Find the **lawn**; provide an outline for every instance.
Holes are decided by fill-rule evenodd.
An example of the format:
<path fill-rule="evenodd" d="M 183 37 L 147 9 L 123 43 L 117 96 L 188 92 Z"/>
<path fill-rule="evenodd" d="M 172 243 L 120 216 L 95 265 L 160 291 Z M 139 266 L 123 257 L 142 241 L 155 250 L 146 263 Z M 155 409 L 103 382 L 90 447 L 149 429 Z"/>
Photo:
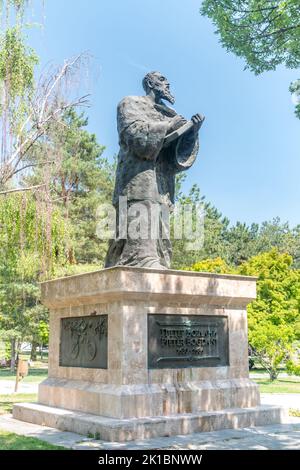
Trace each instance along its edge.
<path fill-rule="evenodd" d="M 252 379 L 259 385 L 260 393 L 300 393 L 300 377 L 292 376 L 290 377 L 286 377 L 278 378 L 277 380 L 271 381 L 266 377 L 260 378 L 256 378 Z"/>
<path fill-rule="evenodd" d="M 39 450 L 53 450 L 57 449 L 63 450 L 63 447 L 55 446 L 34 438 L 25 437 L 6 432 L 0 431 L 0 450 L 28 450 L 32 449 Z M 283 377 L 271 382 L 266 375 L 263 377 L 255 378 L 254 381 L 259 384 L 260 392 L 265 393 L 300 393 L 300 377 L 293 376 L 289 377 Z M 26 394 L 18 393 L 16 394 L 0 394 L 0 414 L 11 413 L 14 404 L 22 402 L 33 402 L 37 401 L 37 394 Z M 26 379 L 32 382 L 40 382 L 45 376 L 46 369 L 32 369 L 31 372 L 33 374 Z M 0 374 L 2 378 L 14 380 L 15 377 L 11 374 L 9 370 L 1 370 Z M 291 416 L 299 416 L 299 410 L 290 410 Z"/>
<path fill-rule="evenodd" d="M 14 404 L 17 403 L 29 402 L 33 402 L 37 401 L 37 394 L 4 394 L 0 395 L 0 414 L 11 413 Z"/>
<path fill-rule="evenodd" d="M 21 436 L 8 432 L 0 431 L 0 450 L 66 450 L 64 447 L 52 445 L 38 439 L 34 438 Z M 37 401 L 37 394 L 18 394 L 12 395 L 0 395 L 0 414 L 11 413 L 13 405 L 20 402 L 32 402 Z"/>
<path fill-rule="evenodd" d="M 47 378 L 48 371 L 47 367 L 35 368 L 37 367 L 33 367 L 29 368 L 29 374 L 22 381 L 22 382 L 29 383 L 33 383 L 37 382 L 38 383 Z M 0 369 L 0 381 L 3 380 L 10 380 L 15 381 L 16 379 L 16 373 L 12 373 L 9 368 L 4 368 Z"/>
<path fill-rule="evenodd" d="M 65 450 L 65 448 L 60 446 L 55 446 L 34 438 L 21 436 L 8 432 L 0 431 L 0 450 Z M 25 402 L 32 402 L 37 401 L 37 394 L 19 394 L 4 394 L 0 395 L 0 415 L 12 412 L 13 405 L 16 403 Z M 38 373 L 34 375 L 35 381 L 40 381 L 44 377 L 45 369 L 44 369 L 42 374 Z M 1 378 L 10 379 L 15 379 L 7 370 L 5 376 Z"/>
<path fill-rule="evenodd" d="M 61 446 L 55 446 L 35 438 L 27 437 L 20 436 L 12 433 L 0 431 L 0 450 L 67 450 Z"/>

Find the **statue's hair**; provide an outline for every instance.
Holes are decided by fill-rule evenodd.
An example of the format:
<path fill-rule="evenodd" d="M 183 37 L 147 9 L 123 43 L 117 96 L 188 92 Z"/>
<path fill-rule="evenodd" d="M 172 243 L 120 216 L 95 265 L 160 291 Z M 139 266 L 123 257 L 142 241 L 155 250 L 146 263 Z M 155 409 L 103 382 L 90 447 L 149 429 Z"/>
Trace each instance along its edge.
<path fill-rule="evenodd" d="M 148 83 L 152 80 L 153 76 L 158 74 L 161 75 L 161 73 L 157 71 L 154 71 L 147 73 L 143 79 L 142 84 L 145 91 L 147 93 L 149 89 Z"/>

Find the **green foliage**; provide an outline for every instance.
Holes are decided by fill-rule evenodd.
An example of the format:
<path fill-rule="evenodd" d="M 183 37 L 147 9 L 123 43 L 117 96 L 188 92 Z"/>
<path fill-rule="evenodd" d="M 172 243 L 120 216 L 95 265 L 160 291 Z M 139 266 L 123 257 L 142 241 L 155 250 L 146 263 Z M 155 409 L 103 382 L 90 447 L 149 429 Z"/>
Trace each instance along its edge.
<path fill-rule="evenodd" d="M 257 244 L 259 233 L 259 228 L 258 224 L 253 224 L 249 227 L 244 223 L 237 222 L 234 226 L 230 227 L 225 231 L 224 236 L 224 245 L 225 253 L 223 251 L 223 257 L 225 255 L 228 263 L 232 264 L 236 266 L 245 261 L 258 252 L 256 244 Z M 266 250 L 266 247 L 263 248 Z"/>
<path fill-rule="evenodd" d="M 300 364 L 295 362 L 291 360 L 288 360 L 286 363 L 286 369 L 289 375 L 293 375 L 300 376 Z"/>
<path fill-rule="evenodd" d="M 237 55 L 246 59 L 246 66 L 257 74 L 267 70 L 274 70 L 278 64 L 283 64 L 290 68 L 297 68 L 300 64 L 300 19 L 299 0 L 204 0 L 201 9 L 201 13 L 211 18 L 220 36 L 222 45 L 229 51 L 233 52 Z"/>
<path fill-rule="evenodd" d="M 190 267 L 184 269 L 191 271 L 204 272 L 208 272 L 222 274 L 226 274 L 231 273 L 234 271 L 232 267 L 227 264 L 222 258 L 218 257 L 214 259 L 206 259 L 198 262 L 194 264 Z"/>
<path fill-rule="evenodd" d="M 72 237 L 73 243 L 69 250 L 69 262 L 74 263 L 103 264 L 107 244 L 96 237 L 96 213 L 98 205 L 104 202 L 111 202 L 114 181 L 113 168 L 102 155 L 104 147 L 99 145 L 95 135 L 90 133 L 85 129 L 88 124 L 88 120 L 83 114 L 77 115 L 75 111 L 71 109 L 64 116 L 64 125 L 55 125 L 49 129 L 47 142 L 40 143 L 34 147 L 28 157 L 28 161 L 35 164 L 39 162 L 47 161 L 56 159 L 56 164 L 51 166 L 49 181 L 49 185 L 57 205 L 63 212 L 66 218 L 70 221 L 72 228 Z M 35 173 L 25 180 L 27 184 L 38 184 L 44 177 L 44 166 L 36 166 Z"/>
<path fill-rule="evenodd" d="M 288 223 L 282 223 L 278 217 L 270 221 L 266 221 L 259 225 L 254 223 L 248 226 L 244 223 L 238 222 L 234 225 L 230 225 L 229 220 L 225 217 L 201 195 L 198 185 L 194 185 L 187 195 L 183 194 L 181 190 L 181 185 L 182 181 L 177 181 L 177 188 L 178 192 L 177 201 L 182 205 L 189 203 L 196 204 L 200 202 L 202 204 L 206 214 L 204 221 L 204 243 L 201 249 L 194 251 L 188 251 L 185 238 L 178 240 L 173 240 L 173 254 L 172 267 L 179 269 L 183 266 L 190 266 L 202 260 L 220 257 L 229 265 L 238 266 L 243 262 L 260 253 L 268 252 L 273 248 L 277 248 L 280 252 L 289 254 L 293 259 L 293 268 L 300 268 L 300 225 L 294 228 L 290 228 Z"/>
<path fill-rule="evenodd" d="M 27 46 L 26 42 L 26 38 L 24 34 L 23 15 L 27 4 L 27 0 L 7 0 L 0 3 L 0 13 L 2 13 L 2 27 L 0 33 L 0 91 L 1 95 L 0 108 L 0 128 L 2 129 L 1 136 L 1 148 L 0 163 L 4 164 L 15 147 L 16 143 L 26 135 L 26 125 L 27 119 L 30 113 L 30 108 L 34 91 L 34 75 L 35 67 L 39 61 L 38 57 L 33 49 Z"/>
<path fill-rule="evenodd" d="M 39 318 L 37 325 L 37 329 L 36 334 L 33 335 L 34 338 L 36 343 L 44 345 L 47 345 L 49 340 L 49 326 L 48 317 L 44 319 L 46 320 L 42 320 Z"/>
<path fill-rule="evenodd" d="M 32 49 L 27 47 L 25 43 L 20 30 L 18 27 L 14 27 L 5 31 L 0 37 L 0 78 L 1 82 L 6 82 L 9 88 L 9 98 L 13 103 L 17 98 L 24 98 L 28 92 L 32 93 L 34 85 L 34 68 L 38 61 L 38 57 Z"/>
<path fill-rule="evenodd" d="M 216 33 L 220 35 L 221 44 L 229 51 L 246 60 L 246 66 L 256 74 L 275 69 L 279 65 L 284 65 L 289 68 L 298 68 L 300 64 L 300 9 L 299 0 L 203 0 L 200 12 L 212 20 L 217 29 Z M 295 113 L 300 119 L 300 104 L 297 103 Z"/>
<path fill-rule="evenodd" d="M 62 277 L 69 276 L 86 273 L 91 272 L 98 270 L 99 270 L 99 265 L 95 264 L 91 264 L 82 263 L 78 264 L 67 264 L 57 267 L 55 271 L 55 277 Z"/>
<path fill-rule="evenodd" d="M 290 91 L 292 94 L 295 101 L 295 112 L 296 116 L 300 119 L 300 80 L 295 80 L 290 86 Z"/>
<path fill-rule="evenodd" d="M 291 372 L 296 374 L 299 368 L 291 359 L 295 350 L 295 341 L 300 339 L 300 271 L 292 268 L 293 261 L 291 255 L 280 253 L 276 249 L 252 257 L 237 267 L 228 264 L 222 258 L 208 259 L 200 261 L 185 269 L 194 271 L 220 273 L 234 273 L 251 276 L 257 276 L 257 299 L 248 306 L 248 326 L 249 342 L 253 354 L 269 372 L 272 381 L 277 377 L 280 364 L 289 358 L 288 367 Z"/>
<path fill-rule="evenodd" d="M 204 225 L 204 243 L 202 248 L 192 251 L 188 249 L 187 241 L 184 236 L 182 239 L 172 239 L 173 250 L 172 267 L 178 269 L 184 266 L 189 266 L 203 259 L 210 257 L 215 258 L 224 254 L 224 236 L 228 227 L 229 222 L 214 206 L 209 203 L 201 193 L 199 188 L 195 183 L 192 187 L 188 194 L 184 194 L 181 189 L 182 178 L 177 180 L 177 203 L 184 207 L 185 204 L 201 205 L 205 212 Z M 174 224 L 174 220 L 171 220 L 171 234 L 173 234 L 172 224 Z M 195 213 L 193 213 L 193 217 L 195 217 Z"/>
<path fill-rule="evenodd" d="M 279 364 L 293 352 L 293 344 L 296 338 L 295 325 L 300 317 L 300 271 L 292 269 L 292 257 L 286 254 L 280 254 L 275 248 L 269 252 L 255 256 L 240 266 L 239 270 L 240 274 L 258 276 L 257 287 L 257 299 L 248 306 L 249 343 L 261 361 L 269 370 L 271 379 L 277 378 Z"/>
<path fill-rule="evenodd" d="M 32 194 L 15 194 L 0 198 L 0 313 L 0 321 L 1 339 L 7 341 L 26 341 L 39 343 L 47 341 L 48 310 L 40 304 L 40 289 L 37 283 L 38 279 L 46 279 L 55 273 L 56 267 L 67 262 L 65 249 L 68 236 L 68 226 L 58 208 L 48 212 L 35 198 Z"/>
<path fill-rule="evenodd" d="M 10 275 L 26 279 L 30 279 L 35 278 L 38 273 L 46 278 L 54 270 L 56 265 L 59 265 L 65 262 L 65 244 L 68 237 L 68 226 L 58 208 L 51 210 L 45 206 L 39 204 L 33 195 L 24 193 L 0 197 L 0 276 Z"/>

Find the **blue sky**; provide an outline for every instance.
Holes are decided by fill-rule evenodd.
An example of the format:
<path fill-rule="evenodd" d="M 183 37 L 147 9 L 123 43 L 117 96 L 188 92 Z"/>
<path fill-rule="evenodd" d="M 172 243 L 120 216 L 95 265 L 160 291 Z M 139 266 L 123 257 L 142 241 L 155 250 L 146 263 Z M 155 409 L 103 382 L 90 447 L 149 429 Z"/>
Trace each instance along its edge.
<path fill-rule="evenodd" d="M 87 92 L 91 93 L 92 107 L 88 110 L 90 131 L 95 132 L 100 143 L 106 146 L 105 156 L 112 157 L 118 150 L 118 138 L 116 128 L 116 105 L 126 95 L 138 95 L 143 93 L 141 81 L 147 71 L 158 70 L 167 75 L 176 98 L 175 109 L 188 118 L 197 111 L 206 115 L 206 120 L 201 132 L 201 144 L 198 160 L 189 172 L 185 184 L 186 191 L 194 182 L 199 185 L 203 194 L 225 215 L 232 221 L 259 222 L 278 216 L 292 225 L 300 223 L 299 211 L 300 193 L 300 154 L 299 150 L 300 122 L 294 115 L 294 109 L 288 89 L 290 82 L 300 77 L 299 71 L 281 68 L 258 77 L 244 70 L 244 62 L 224 50 L 219 43 L 210 20 L 201 17 L 198 12 L 202 0 L 45 0 L 43 30 L 37 29 L 30 33 L 31 44 L 40 55 L 42 66 L 49 62 L 57 63 L 82 51 L 89 51 L 93 57 L 93 63 L 87 84 Z M 34 0 L 36 21 L 41 21 L 40 0 Z"/>

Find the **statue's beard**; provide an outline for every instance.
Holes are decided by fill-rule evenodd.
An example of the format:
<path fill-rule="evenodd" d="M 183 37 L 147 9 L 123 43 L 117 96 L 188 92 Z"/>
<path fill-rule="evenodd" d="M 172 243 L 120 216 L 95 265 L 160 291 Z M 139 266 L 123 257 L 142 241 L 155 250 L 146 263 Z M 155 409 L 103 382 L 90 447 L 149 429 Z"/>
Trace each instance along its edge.
<path fill-rule="evenodd" d="M 160 93 L 160 99 L 166 100 L 167 101 L 171 104 L 173 105 L 175 103 L 175 99 L 174 97 L 169 90 L 161 90 Z"/>

